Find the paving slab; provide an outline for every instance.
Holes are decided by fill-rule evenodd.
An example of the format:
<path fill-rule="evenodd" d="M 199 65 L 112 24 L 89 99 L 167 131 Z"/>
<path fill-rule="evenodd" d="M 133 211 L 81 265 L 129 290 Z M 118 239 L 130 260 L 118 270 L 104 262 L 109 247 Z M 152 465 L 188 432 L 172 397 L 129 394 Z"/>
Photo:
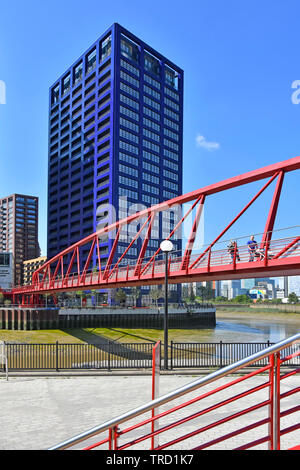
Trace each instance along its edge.
<path fill-rule="evenodd" d="M 61 442 L 139 406 L 151 400 L 151 375 L 147 374 L 118 375 L 55 376 L 51 375 L 45 377 L 27 375 L 10 377 L 7 382 L 4 376 L 0 377 L 0 413 L 1 417 L 0 438 L 0 450 L 40 450 L 47 449 Z M 199 374 L 188 375 L 162 374 L 160 378 L 160 396 L 199 378 Z M 181 410 L 172 419 L 179 419 L 188 414 L 194 413 L 226 398 L 229 392 L 223 391 L 206 398 L 201 405 L 195 403 L 192 408 Z M 201 415 L 183 426 L 181 433 L 191 432 L 195 429 L 209 424 L 207 415 Z M 215 429 L 208 430 L 197 437 L 188 445 L 182 443 L 176 447 L 183 449 L 213 439 L 216 435 Z M 239 384 L 234 386 L 234 394 L 246 388 L 257 386 L 269 379 L 266 375 L 247 379 L 248 384 Z M 243 408 L 267 399 L 267 390 L 263 389 L 257 393 L 244 398 Z M 213 419 L 221 419 L 238 410 L 238 403 L 215 410 Z M 298 431 L 285 436 L 285 447 L 289 448 L 300 443 L 300 433 Z M 293 375 L 286 384 L 282 383 L 282 391 L 287 391 L 299 385 L 299 377 Z M 297 406 L 297 395 L 285 398 L 285 407 Z M 285 418 L 286 427 L 300 421 L 299 416 L 290 415 Z M 268 410 L 259 410 L 251 414 L 253 420 L 263 419 Z M 229 433 L 238 425 L 232 422 L 224 424 L 222 432 Z M 172 429 L 164 439 L 172 440 L 178 436 L 177 430 Z M 259 434 L 255 429 L 242 439 L 256 439 Z M 229 441 L 216 448 L 231 449 L 234 443 Z M 234 378 L 223 378 L 217 381 L 219 387 Z M 213 389 L 213 384 L 201 388 L 201 394 Z M 134 431 L 129 438 L 139 437 L 138 431 Z M 200 391 L 189 394 L 189 398 L 195 397 Z M 169 424 L 172 420 L 169 416 L 163 424 Z M 149 442 L 140 446 L 145 449 L 149 447 Z M 241 425 L 248 424 L 248 417 Z M 159 410 L 167 409 L 167 404 Z M 180 403 L 179 399 L 174 404 Z"/>

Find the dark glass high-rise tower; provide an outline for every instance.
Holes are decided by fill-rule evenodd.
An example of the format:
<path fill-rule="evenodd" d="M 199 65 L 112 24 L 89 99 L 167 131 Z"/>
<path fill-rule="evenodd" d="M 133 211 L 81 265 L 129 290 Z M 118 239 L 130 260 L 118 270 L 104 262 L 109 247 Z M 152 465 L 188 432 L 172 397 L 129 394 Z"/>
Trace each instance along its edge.
<path fill-rule="evenodd" d="M 128 206 L 146 207 L 182 194 L 183 81 L 183 71 L 173 63 L 115 22 L 50 88 L 49 136 L 48 221 L 48 259 L 105 224 L 113 221 L 114 215 L 118 220 L 128 215 Z M 153 254 L 174 223 L 172 215 L 167 226 L 160 218 L 153 230 L 146 256 Z M 100 245 L 101 259 L 105 264 L 114 240 L 104 239 Z M 138 240 L 126 255 L 127 259 L 137 259 Z M 181 240 L 174 242 L 177 250 L 181 250 Z M 121 253 L 124 249 L 121 240 L 118 247 Z M 129 244 L 124 240 L 124 247 Z"/>
<path fill-rule="evenodd" d="M 23 261 L 40 256 L 40 249 L 38 239 L 38 197 L 20 194 L 14 194 L 0 199 L 0 253 L 6 253 L 8 252 L 12 254 L 13 280 L 13 285 L 21 285 L 23 281 Z"/>

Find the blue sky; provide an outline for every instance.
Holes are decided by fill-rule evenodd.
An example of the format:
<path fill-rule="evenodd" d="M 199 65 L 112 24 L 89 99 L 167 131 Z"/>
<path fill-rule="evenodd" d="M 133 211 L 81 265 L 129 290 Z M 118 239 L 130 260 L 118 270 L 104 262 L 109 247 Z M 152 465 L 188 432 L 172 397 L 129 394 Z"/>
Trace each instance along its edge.
<path fill-rule="evenodd" d="M 6 85 L 6 104 L 0 104 L 0 196 L 17 192 L 36 195 L 40 197 L 40 242 L 43 254 L 46 249 L 47 199 L 48 88 L 113 22 L 118 22 L 185 70 L 184 131 L 184 193 L 244 172 L 300 155 L 300 106 L 292 103 L 292 83 L 300 78 L 299 41 L 299 27 L 300 3 L 293 0 L 272 0 L 244 2 L 229 0 L 182 1 L 174 0 L 143 2 L 134 0 L 105 2 L 100 0 L 17 1 L 1 4 L 0 33 L 0 81 Z M 260 187 L 261 183 L 208 200 L 205 216 L 205 241 L 207 242 L 227 224 Z M 286 176 L 283 196 L 278 215 L 277 228 L 296 225 L 299 199 L 299 172 Z M 268 202 L 271 196 L 270 191 L 227 237 L 263 232 Z"/>

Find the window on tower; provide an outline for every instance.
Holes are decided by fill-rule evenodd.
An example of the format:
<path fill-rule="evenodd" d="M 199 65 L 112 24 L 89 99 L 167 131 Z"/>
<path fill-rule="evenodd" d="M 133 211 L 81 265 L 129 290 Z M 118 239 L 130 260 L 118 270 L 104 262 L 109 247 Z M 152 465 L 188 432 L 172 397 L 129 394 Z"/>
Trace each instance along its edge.
<path fill-rule="evenodd" d="M 150 54 L 151 53 L 145 52 L 144 59 L 144 66 L 147 71 L 152 73 L 158 76 L 159 78 L 160 74 L 160 61 Z"/>
<path fill-rule="evenodd" d="M 70 74 L 68 74 L 63 80 L 62 89 L 62 93 L 63 95 L 67 94 L 70 90 Z"/>
<path fill-rule="evenodd" d="M 133 42 L 124 36 L 122 34 L 121 39 L 121 54 L 125 57 L 137 63 L 138 63 L 139 59 L 139 47 Z"/>
<path fill-rule="evenodd" d="M 101 49 L 101 62 L 105 60 L 111 53 L 111 35 L 110 35 L 102 41 L 101 44 L 100 51 Z"/>
<path fill-rule="evenodd" d="M 178 73 L 169 67 L 167 66 L 165 66 L 165 80 L 166 84 L 167 84 L 177 90 L 178 90 Z"/>
<path fill-rule="evenodd" d="M 58 103 L 59 99 L 59 84 L 55 86 L 52 90 L 52 105 L 53 105 L 57 103 Z"/>
<path fill-rule="evenodd" d="M 96 47 L 92 52 L 91 51 L 87 57 L 86 62 L 86 73 L 90 73 L 91 71 L 95 69 L 96 65 L 97 53 Z"/>
<path fill-rule="evenodd" d="M 73 79 L 74 81 L 74 85 L 75 85 L 82 80 L 83 65 L 81 61 L 76 67 L 75 65 L 74 71 L 74 75 Z"/>

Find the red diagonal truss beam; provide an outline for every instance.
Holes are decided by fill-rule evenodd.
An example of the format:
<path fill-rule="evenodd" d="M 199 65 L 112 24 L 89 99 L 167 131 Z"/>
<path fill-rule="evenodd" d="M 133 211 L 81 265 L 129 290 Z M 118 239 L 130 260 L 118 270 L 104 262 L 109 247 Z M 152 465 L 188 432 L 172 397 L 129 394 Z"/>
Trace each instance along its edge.
<path fill-rule="evenodd" d="M 193 248 L 196 237 L 198 227 L 201 216 L 202 215 L 203 207 L 205 199 L 205 195 L 202 195 L 198 204 L 197 212 L 194 221 L 188 241 L 186 247 L 184 255 L 181 266 L 181 269 L 187 269 L 189 265 L 190 258 Z"/>
<path fill-rule="evenodd" d="M 204 251 L 193 263 L 190 268 L 192 268 L 198 264 L 200 260 L 204 257 L 206 253 L 210 251 L 211 249 L 223 236 L 234 224 L 248 209 L 259 197 L 267 188 L 273 181 L 277 176 L 277 172 L 276 174 L 272 176 L 269 180 L 263 187 L 251 200 L 239 213 L 227 226 L 218 236 Z"/>
<path fill-rule="evenodd" d="M 152 213 L 147 222 L 148 222 L 148 227 L 146 235 L 142 245 L 138 259 L 136 264 L 135 271 L 135 275 L 136 275 L 141 272 L 140 271 L 141 265 L 144 259 L 144 258 L 149 241 L 151 233 L 153 221 L 154 221 L 155 213 Z"/>
<path fill-rule="evenodd" d="M 261 248 L 265 248 L 266 251 L 268 247 L 267 245 L 270 241 L 272 237 L 272 233 L 274 228 L 275 220 L 281 193 L 284 177 L 284 171 L 282 170 L 279 174 L 274 194 L 271 205 L 266 224 L 264 234 L 262 239 Z"/>
<path fill-rule="evenodd" d="M 118 266 L 123 258 L 124 258 L 131 247 L 137 239 L 142 232 L 145 227 L 149 222 L 151 218 L 151 214 L 139 230 L 135 235 L 130 243 L 126 248 L 121 256 L 118 260 L 117 262 L 110 271 L 108 275 L 109 278 Z"/>
<path fill-rule="evenodd" d="M 178 282 L 185 282 L 189 277 L 202 269 L 208 274 L 220 279 L 222 274 L 220 269 L 219 277 L 215 274 L 216 268 L 211 264 L 215 258 L 215 252 L 211 249 L 277 177 L 277 182 L 270 209 L 267 218 L 263 239 L 263 243 L 268 246 L 273 231 L 285 173 L 300 169 L 300 157 L 297 157 L 237 176 L 183 195 L 161 203 L 117 221 L 112 224 L 77 242 L 48 261 L 34 273 L 33 280 L 37 286 L 35 292 L 39 289 L 57 289 L 60 282 L 58 275 L 60 270 L 62 282 L 62 287 L 70 288 L 69 277 L 77 257 L 77 283 L 74 278 L 74 288 L 98 283 L 110 285 L 119 282 L 123 275 L 119 265 L 120 261 L 124 258 L 124 253 L 115 261 L 121 231 L 132 222 L 145 219 L 148 224 L 146 237 L 143 241 L 135 266 L 127 268 L 126 278 L 128 282 L 148 281 L 147 283 L 161 283 L 160 277 L 161 263 L 156 256 L 161 252 L 160 247 L 149 261 L 143 261 L 151 234 L 154 217 L 157 213 L 167 211 L 175 206 L 180 205 L 193 201 L 192 206 L 176 225 L 167 238 L 171 238 L 194 208 L 198 205 L 191 232 L 184 250 L 184 254 L 178 262 L 177 277 Z M 206 199 L 214 194 L 265 179 L 269 179 L 262 188 L 217 237 L 190 265 L 190 262 L 201 215 L 203 204 Z M 99 243 L 99 237 L 109 233 L 114 234 L 116 234 L 104 271 L 101 273 L 101 265 Z M 291 272 L 296 272 L 298 268 L 289 257 L 287 261 L 282 257 L 288 250 L 287 245 L 293 247 L 298 239 L 296 236 L 294 240 L 288 240 L 285 246 L 280 247 L 281 253 L 277 253 L 274 260 L 279 266 L 288 265 Z M 251 267 L 245 266 L 244 271 L 235 258 L 231 268 L 232 278 L 240 278 L 245 276 Z M 86 276 L 95 249 L 98 260 L 99 276 Z M 80 270 L 80 261 L 79 248 L 87 245 L 91 246 L 82 274 Z M 64 261 L 66 256 L 71 258 L 64 276 Z M 207 254 L 206 263 L 198 264 Z M 268 261 L 266 256 L 264 270 L 268 267 Z M 172 268 L 169 275 L 173 276 Z M 111 266 L 114 261 L 115 267 Z M 31 291 L 29 286 L 27 292 Z"/>
<path fill-rule="evenodd" d="M 202 195 L 200 195 L 194 203 L 189 209 L 187 212 L 177 224 L 173 230 L 171 232 L 166 238 L 166 240 L 169 240 L 179 228 L 186 219 L 191 212 L 201 199 Z M 144 266 L 142 271 L 141 274 L 145 271 L 146 271 L 149 266 L 155 259 L 157 255 L 161 252 L 161 248 L 159 247 L 157 250 L 145 266 Z"/>

